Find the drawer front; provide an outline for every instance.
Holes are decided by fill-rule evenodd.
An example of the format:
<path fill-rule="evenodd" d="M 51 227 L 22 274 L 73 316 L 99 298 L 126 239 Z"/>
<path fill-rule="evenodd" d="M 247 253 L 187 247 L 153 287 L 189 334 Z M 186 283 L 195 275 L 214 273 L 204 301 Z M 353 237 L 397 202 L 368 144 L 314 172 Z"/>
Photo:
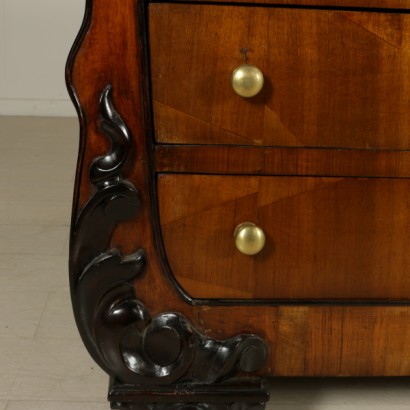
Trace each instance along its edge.
<path fill-rule="evenodd" d="M 410 15 L 403 13 L 262 7 L 247 7 L 171 4 L 149 4 L 151 75 L 156 141 L 162 143 L 213 144 L 235 144 L 273 146 L 371 148 L 376 149 L 410 149 L 410 53 Z M 243 49 L 247 49 L 247 61 L 261 70 L 264 76 L 264 87 L 255 97 L 245 98 L 234 93 L 231 83 L 231 73 L 244 62 Z"/>
<path fill-rule="evenodd" d="M 185 291 L 195 298 L 234 298 L 294 300 L 378 300 L 383 301 L 410 300 L 410 253 L 408 249 L 410 241 L 410 179 L 383 179 L 291 177 L 215 176 L 163 174 L 158 177 L 158 194 L 160 222 L 165 250 L 172 272 Z M 264 248 L 254 256 L 243 255 L 235 246 L 234 229 L 243 222 L 252 222 L 264 231 L 266 239 Z"/>

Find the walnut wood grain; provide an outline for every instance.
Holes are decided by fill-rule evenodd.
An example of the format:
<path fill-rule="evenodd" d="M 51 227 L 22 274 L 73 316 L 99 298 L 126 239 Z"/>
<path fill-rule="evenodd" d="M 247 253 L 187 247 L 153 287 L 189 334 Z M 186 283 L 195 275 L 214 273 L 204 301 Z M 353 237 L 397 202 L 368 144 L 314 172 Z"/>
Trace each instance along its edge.
<path fill-rule="evenodd" d="M 206 146 L 156 145 L 155 150 L 155 161 L 156 171 L 160 173 L 236 174 L 313 176 L 382 177 L 410 178 L 410 152 L 404 151 L 350 150 L 291 148 L 228 146 Z"/>
<path fill-rule="evenodd" d="M 410 300 L 410 277 L 407 273 L 410 259 L 406 249 L 410 240 L 410 221 L 409 202 L 406 198 L 410 189 L 410 180 L 342 178 L 206 176 L 199 175 L 161 175 L 158 182 L 160 220 L 166 253 L 176 279 L 192 297 L 210 299 L 240 298 L 282 300 L 312 299 L 327 300 Z M 253 222 L 262 228 L 267 238 L 265 248 L 255 256 L 242 255 L 235 247 L 233 237 L 236 226 L 244 222 Z M 166 198 L 173 198 L 173 207 L 167 206 Z"/>
<path fill-rule="evenodd" d="M 410 8 L 410 2 L 407 0 L 235 0 L 235 3 L 258 4 L 269 5 L 286 6 L 290 7 L 297 6 L 318 7 L 333 8 L 353 8 L 358 9 L 362 8 L 381 9 L 401 9 L 406 10 Z M 226 0 L 181 0 L 179 1 L 194 3 L 226 3 Z"/>
<path fill-rule="evenodd" d="M 410 334 L 410 307 L 374 307 L 320 306 L 316 307 L 298 306 L 266 306 L 255 308 L 244 308 L 239 311 L 237 307 L 214 307 L 210 309 L 204 306 L 198 309 L 198 320 L 206 323 L 210 330 L 223 327 L 228 334 L 241 327 L 257 332 L 264 328 L 266 332 L 263 336 L 271 348 L 267 369 L 270 375 L 282 376 L 409 376 L 410 360 L 408 341 Z M 226 321 L 226 317 L 235 317 L 235 320 Z"/>
<path fill-rule="evenodd" d="M 410 41 L 410 15 L 403 13 L 378 13 L 362 11 L 322 10 L 221 6 L 193 6 L 181 4 L 151 4 L 149 9 L 151 38 L 150 47 L 155 129 L 157 141 L 161 143 L 198 144 L 243 144 L 247 145 L 389 149 L 410 149 L 410 117 L 407 110 L 410 105 L 410 66 L 409 61 Z M 260 68 L 265 76 L 265 86 L 255 98 L 243 98 L 235 94 L 230 83 L 231 72 L 243 62 L 242 48 L 248 48 L 248 62 Z"/>
<path fill-rule="evenodd" d="M 100 94 L 109 83 L 113 86 L 113 100 L 134 138 L 131 156 L 136 163 L 125 172 L 131 183 L 139 188 L 142 206 L 139 218 L 118 226 L 110 247 L 117 247 L 124 253 L 132 252 L 141 247 L 145 249 L 148 261 L 145 272 L 135 282 L 136 294 L 153 316 L 171 309 L 186 316 L 194 326 L 210 337 L 225 339 L 242 332 L 258 334 L 269 343 L 270 350 L 266 366 L 260 373 L 264 375 L 293 376 L 390 376 L 410 375 L 410 308 L 406 306 L 287 306 L 253 305 L 219 306 L 217 301 L 202 304 L 184 298 L 167 273 L 167 266 L 158 238 L 157 217 L 152 158 L 152 132 L 146 120 L 149 105 L 146 64 L 141 63 L 146 36 L 144 23 L 137 16 L 136 7 L 142 4 L 133 0 L 88 0 L 86 23 L 70 59 L 68 78 L 73 97 L 79 106 L 81 122 L 81 139 L 73 214 L 73 223 L 94 190 L 87 177 L 92 160 L 109 150 L 109 143 L 105 141 L 98 129 L 99 120 L 98 103 Z M 371 164 L 383 167 L 383 175 L 388 172 L 405 174 L 406 161 L 389 162 L 383 157 Z M 206 165 L 196 164 L 198 158 L 192 156 L 190 166 L 185 156 L 184 167 L 188 169 L 204 169 Z M 405 7 L 409 1 L 392 0 L 376 3 L 384 5 Z M 339 4 L 376 4 L 374 0 L 348 1 L 339 0 Z M 241 158 L 218 157 L 220 161 L 233 160 L 239 173 Z M 301 167 L 310 170 L 305 153 Z M 349 163 L 343 168 L 346 172 L 357 165 Z M 162 157 L 163 163 L 171 167 L 169 159 Z M 331 162 L 322 158 L 325 164 L 318 167 L 328 167 Z M 249 151 L 240 151 L 238 155 L 248 156 Z M 172 207 L 172 197 L 166 200 Z M 288 162 L 290 157 L 281 157 Z"/>

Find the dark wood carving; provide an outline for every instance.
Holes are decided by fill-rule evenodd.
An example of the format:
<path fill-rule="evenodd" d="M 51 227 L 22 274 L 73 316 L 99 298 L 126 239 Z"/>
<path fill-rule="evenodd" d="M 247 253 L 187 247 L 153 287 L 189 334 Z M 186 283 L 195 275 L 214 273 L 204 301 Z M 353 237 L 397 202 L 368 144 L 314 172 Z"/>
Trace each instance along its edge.
<path fill-rule="evenodd" d="M 217 384 L 205 385 L 207 384 L 187 384 L 158 388 L 151 390 L 142 390 L 136 391 L 135 386 L 121 385 L 112 380 L 110 384 L 109 397 L 111 401 L 111 408 L 121 410 L 163 410 L 171 408 L 178 410 L 263 410 L 264 404 L 268 397 L 263 385 L 259 379 L 247 379 Z M 152 401 L 155 396 L 155 403 Z"/>
<path fill-rule="evenodd" d="M 242 378 L 238 381 L 232 381 L 232 377 L 241 372 L 251 373 L 261 369 L 264 365 L 267 353 L 264 341 L 254 334 L 241 334 L 226 340 L 215 340 L 199 332 L 184 315 L 170 311 L 152 317 L 138 296 L 132 283 L 135 278 L 143 274 L 147 262 L 144 250 L 140 249 L 129 255 L 122 255 L 119 250 L 110 248 L 111 237 L 118 223 L 136 217 L 141 207 L 138 189 L 125 179 L 122 173 L 129 157 L 131 138 L 128 128 L 114 108 L 112 101 L 112 89 L 109 85 L 102 93 L 100 103 L 100 131 L 110 140 L 111 148 L 107 154 L 94 160 L 90 166 L 89 177 L 96 189 L 82 210 L 72 231 L 71 285 L 72 299 L 76 321 L 83 340 L 91 356 L 112 378 L 110 397 L 115 409 L 133 409 L 140 401 L 149 403 L 161 401 L 161 405 L 148 404 L 147 408 L 162 408 L 168 403 L 180 403 L 181 409 L 187 407 L 181 403 L 203 403 L 199 407 L 210 410 L 234 408 L 240 398 L 242 408 L 266 401 L 268 397 L 260 382 Z"/>

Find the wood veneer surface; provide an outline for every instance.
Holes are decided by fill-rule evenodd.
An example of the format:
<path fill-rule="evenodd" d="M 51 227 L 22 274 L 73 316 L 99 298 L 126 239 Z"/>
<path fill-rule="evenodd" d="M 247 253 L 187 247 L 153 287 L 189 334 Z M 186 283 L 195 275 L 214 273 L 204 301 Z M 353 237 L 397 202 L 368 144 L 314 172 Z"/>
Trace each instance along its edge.
<path fill-rule="evenodd" d="M 161 143 L 231 144 L 275 146 L 370 148 L 381 149 L 410 149 L 410 117 L 407 110 L 410 105 L 410 15 L 402 13 L 380 13 L 361 11 L 323 10 L 172 4 L 151 4 L 149 10 L 152 87 L 156 140 Z M 265 75 L 265 85 L 260 94 L 252 98 L 242 98 L 233 92 L 230 82 L 231 72 L 243 62 L 241 48 L 248 48 L 248 62 L 259 67 Z"/>
<path fill-rule="evenodd" d="M 135 0 L 90 0 L 87 21 L 78 45 L 72 57 L 69 80 L 81 106 L 82 129 L 74 206 L 74 218 L 78 215 L 92 192 L 88 177 L 90 162 L 110 149 L 99 129 L 98 99 L 106 84 L 113 84 L 114 103 L 132 133 L 134 147 L 133 166 L 123 175 L 139 189 L 143 205 L 140 215 L 134 220 L 119 226 L 111 245 L 126 254 L 142 247 L 146 250 L 148 263 L 144 274 L 135 281 L 135 292 L 153 316 L 171 310 L 183 314 L 190 319 L 197 329 L 213 337 L 220 339 L 231 337 L 240 333 L 254 333 L 264 338 L 269 346 L 267 365 L 260 374 L 283 376 L 397 376 L 410 375 L 410 308 L 405 306 L 217 306 L 210 304 L 195 306 L 185 300 L 166 276 L 155 236 L 155 211 L 148 208 L 152 200 L 149 188 L 151 175 L 148 152 L 143 147 L 150 146 L 142 117 L 144 110 L 141 87 L 142 77 L 140 60 L 143 52 L 135 34 L 144 32 L 137 14 Z"/>
<path fill-rule="evenodd" d="M 410 308 L 405 306 L 371 306 L 290 306 L 229 307 L 225 306 L 209 308 L 205 306 L 197 308 L 197 323 L 206 323 L 209 334 L 219 335 L 217 329 L 222 329 L 229 334 L 234 334 L 234 330 L 250 331 L 262 335 L 267 341 L 270 349 L 266 371 L 270 375 L 283 376 L 408 376 L 410 372 L 410 355 L 408 342 L 410 335 Z"/>
<path fill-rule="evenodd" d="M 406 251 L 410 238 L 410 179 L 320 178 L 298 177 L 258 177 L 183 175 L 161 175 L 158 182 L 160 221 L 166 253 L 175 277 L 187 292 L 195 298 L 239 298 L 262 299 L 388 300 L 410 300 L 410 277 L 407 272 L 410 261 L 410 254 Z M 244 222 L 254 222 L 263 229 L 267 238 L 265 248 L 255 256 L 242 255 L 234 246 L 233 235 L 236 226 Z M 171 205 L 166 198 L 172 198 Z"/>
<path fill-rule="evenodd" d="M 405 10 L 410 8 L 410 0 L 236 0 L 232 3 L 256 4 L 259 4 L 276 6 L 305 6 L 310 7 L 314 6 L 318 7 L 361 8 L 384 9 L 401 9 Z M 178 2 L 201 3 L 227 3 L 227 0 L 178 0 Z"/>
<path fill-rule="evenodd" d="M 170 145 L 157 145 L 155 149 L 156 169 L 158 173 L 182 173 L 247 175 L 251 174 L 260 175 L 328 176 L 347 177 L 385 177 L 410 178 L 410 151 L 398 151 L 322 149 L 296 148 L 226 146 Z"/>

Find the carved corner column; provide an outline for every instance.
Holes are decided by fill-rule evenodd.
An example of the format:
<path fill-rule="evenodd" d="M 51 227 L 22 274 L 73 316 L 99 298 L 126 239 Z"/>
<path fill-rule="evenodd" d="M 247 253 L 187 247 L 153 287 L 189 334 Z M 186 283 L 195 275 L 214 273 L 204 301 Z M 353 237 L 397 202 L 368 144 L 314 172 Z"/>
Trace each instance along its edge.
<path fill-rule="evenodd" d="M 145 34 L 145 3 L 128 0 L 88 0 L 83 27 L 74 46 L 67 65 L 67 83 L 80 117 L 81 136 L 73 210 L 70 251 L 70 286 L 74 313 L 79 332 L 90 355 L 110 377 L 109 400 L 113 409 L 149 409 L 176 408 L 231 409 L 262 408 L 269 397 L 261 380 L 247 376 L 263 368 L 267 354 L 265 342 L 255 334 L 240 334 L 221 340 L 208 336 L 192 322 L 196 309 L 176 292 L 176 285 L 165 272 L 155 225 L 156 214 L 152 162 L 152 141 Z"/>

